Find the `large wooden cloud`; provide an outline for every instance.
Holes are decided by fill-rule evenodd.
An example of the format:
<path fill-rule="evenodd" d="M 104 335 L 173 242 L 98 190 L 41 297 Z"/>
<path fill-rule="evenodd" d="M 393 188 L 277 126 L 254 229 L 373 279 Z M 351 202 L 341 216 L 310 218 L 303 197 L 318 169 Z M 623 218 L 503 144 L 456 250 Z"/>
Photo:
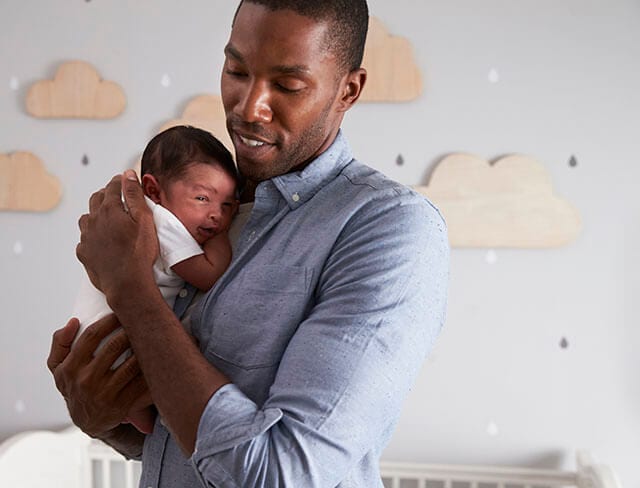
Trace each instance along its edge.
<path fill-rule="evenodd" d="M 181 125 L 189 125 L 209 131 L 223 143 L 232 153 L 234 152 L 233 145 L 227 131 L 224 108 L 220 96 L 214 95 L 207 94 L 194 97 L 188 103 L 181 117 L 177 119 L 171 120 L 163 125 L 160 130 L 161 131 L 174 126 Z"/>
<path fill-rule="evenodd" d="M 368 75 L 360 100 L 371 102 L 401 102 L 413 100 L 420 96 L 422 88 L 422 79 L 420 71 L 414 59 L 412 47 L 408 39 L 391 35 L 379 19 L 370 17 L 368 34 L 362 66 L 367 69 Z"/>
<path fill-rule="evenodd" d="M 61 185 L 57 178 L 47 172 L 43 163 L 38 157 L 29 152 L 16 152 L 9 154 L 0 154 L 0 210 L 27 211 L 41 212 L 49 210 L 58 205 L 62 194 Z"/>
<path fill-rule="evenodd" d="M 450 244 L 456 247 L 484 247 L 545 248 L 562 246 L 575 239 L 581 228 L 580 217 L 572 205 L 554 194 L 552 182 L 544 167 L 532 158 L 520 155 L 513 155 L 502 158 L 492 164 L 481 158 L 466 154 L 452 154 L 443 159 L 434 171 L 428 185 L 416 189 L 428 197 L 442 212 L 448 225 Z"/>
<path fill-rule="evenodd" d="M 102 80 L 96 69 L 88 63 L 81 61 L 70 61 L 60 65 L 53 80 L 43 80 L 32 85 L 27 95 L 26 105 L 28 113 L 37 118 L 64 118 L 107 119 L 114 118 L 123 112 L 126 106 L 126 98 L 124 92 L 120 86 L 114 82 Z"/>

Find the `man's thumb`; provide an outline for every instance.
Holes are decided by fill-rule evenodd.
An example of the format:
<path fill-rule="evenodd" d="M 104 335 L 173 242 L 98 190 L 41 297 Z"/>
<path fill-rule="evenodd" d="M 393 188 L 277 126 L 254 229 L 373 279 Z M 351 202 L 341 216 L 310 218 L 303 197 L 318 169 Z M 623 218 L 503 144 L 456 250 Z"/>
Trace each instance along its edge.
<path fill-rule="evenodd" d="M 122 188 L 122 197 L 125 208 L 134 218 L 144 203 L 144 195 L 136 174 L 134 170 L 127 170 L 123 173 L 121 182 Z"/>

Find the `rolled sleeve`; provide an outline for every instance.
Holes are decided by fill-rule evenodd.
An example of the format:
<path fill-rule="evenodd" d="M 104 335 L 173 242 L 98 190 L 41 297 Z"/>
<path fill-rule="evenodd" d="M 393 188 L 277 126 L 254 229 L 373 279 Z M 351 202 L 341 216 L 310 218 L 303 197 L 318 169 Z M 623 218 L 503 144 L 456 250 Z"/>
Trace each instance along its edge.
<path fill-rule="evenodd" d="M 232 448 L 246 441 L 257 437 L 267 431 L 282 418 L 282 410 L 275 408 L 261 410 L 233 384 L 227 384 L 217 391 L 209 401 L 199 424 L 196 449 L 197 453 L 195 457 L 196 463 L 200 460 Z"/>

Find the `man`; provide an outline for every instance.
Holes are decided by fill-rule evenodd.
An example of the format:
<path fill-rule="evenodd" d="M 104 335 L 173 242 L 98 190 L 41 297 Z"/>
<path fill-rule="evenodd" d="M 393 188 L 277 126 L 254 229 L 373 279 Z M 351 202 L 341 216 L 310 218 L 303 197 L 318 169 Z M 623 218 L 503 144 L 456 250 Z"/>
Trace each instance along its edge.
<path fill-rule="evenodd" d="M 196 305 L 191 321 L 197 347 L 162 299 L 153 282 L 150 269 L 158 251 L 152 222 L 135 177 L 114 178 L 104 190 L 92 195 L 89 214 L 80 217 L 81 241 L 76 251 L 95 284 L 105 293 L 116 315 L 97 323 L 81 337 L 71 353 L 68 349 L 78 325 L 73 320 L 55 334 L 48 363 L 75 423 L 89 434 L 102 439 L 127 456 L 143 458 L 142 486 L 181 487 L 198 485 L 224 487 L 382 487 L 377 464 L 398 417 L 401 405 L 445 318 L 448 250 L 445 224 L 436 209 L 418 195 L 353 159 L 340 126 L 344 115 L 358 99 L 367 75 L 360 66 L 368 21 L 366 0 L 243 0 L 238 8 L 227 47 L 220 89 L 240 171 L 247 181 L 241 199 L 254 205 L 235 245 L 233 263 L 214 288 Z M 152 434 L 146 437 L 120 423 L 135 402 L 144 401 L 144 380 L 160 415 Z M 108 366 L 130 343 L 136 356 L 113 372 Z M 119 333 L 93 358 L 94 346 L 121 324 L 125 332 Z M 130 213 L 125 212 L 120 199 L 121 185 Z"/>

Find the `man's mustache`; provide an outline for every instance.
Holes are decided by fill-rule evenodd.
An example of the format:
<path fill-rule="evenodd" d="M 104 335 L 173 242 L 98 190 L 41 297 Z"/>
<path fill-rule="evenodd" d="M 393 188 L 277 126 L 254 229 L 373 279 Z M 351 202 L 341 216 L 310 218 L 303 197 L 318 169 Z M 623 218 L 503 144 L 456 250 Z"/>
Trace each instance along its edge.
<path fill-rule="evenodd" d="M 273 133 L 265 128 L 261 123 L 255 122 L 246 122 L 234 116 L 228 118 L 227 125 L 230 130 L 241 134 L 244 136 L 254 136 L 273 144 L 277 143 L 277 136 Z"/>

